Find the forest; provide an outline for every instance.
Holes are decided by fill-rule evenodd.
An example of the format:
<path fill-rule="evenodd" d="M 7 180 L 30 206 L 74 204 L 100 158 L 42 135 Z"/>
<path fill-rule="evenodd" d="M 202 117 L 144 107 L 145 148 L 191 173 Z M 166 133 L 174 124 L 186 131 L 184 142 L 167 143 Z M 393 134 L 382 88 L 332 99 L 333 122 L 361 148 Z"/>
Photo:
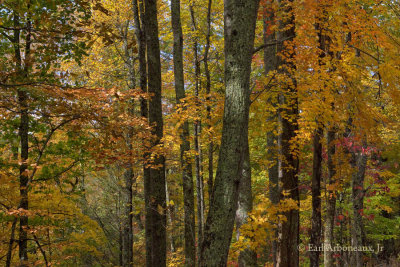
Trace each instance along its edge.
<path fill-rule="evenodd" d="M 9 0 L 0 0 L 0 267 L 59 266 L 234 267 L 320 267 L 400 266 L 400 0 Z"/>

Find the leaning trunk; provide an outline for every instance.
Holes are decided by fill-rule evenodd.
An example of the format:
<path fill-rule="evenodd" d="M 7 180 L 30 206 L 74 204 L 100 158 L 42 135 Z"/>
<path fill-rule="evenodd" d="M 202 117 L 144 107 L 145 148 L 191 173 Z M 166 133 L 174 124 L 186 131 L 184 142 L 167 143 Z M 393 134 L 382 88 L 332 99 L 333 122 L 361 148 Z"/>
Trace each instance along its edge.
<path fill-rule="evenodd" d="M 238 200 L 238 192 L 245 154 L 247 134 L 250 99 L 250 90 L 249 86 L 250 80 L 251 64 L 258 5 L 258 0 L 243 1 L 239 0 L 225 0 L 224 15 L 225 28 L 224 32 L 225 40 L 225 77 L 226 93 L 224 111 L 222 135 L 218 166 L 211 201 L 210 209 L 205 227 L 204 239 L 201 248 L 200 266 L 226 266 L 228 253 L 233 229 Z"/>

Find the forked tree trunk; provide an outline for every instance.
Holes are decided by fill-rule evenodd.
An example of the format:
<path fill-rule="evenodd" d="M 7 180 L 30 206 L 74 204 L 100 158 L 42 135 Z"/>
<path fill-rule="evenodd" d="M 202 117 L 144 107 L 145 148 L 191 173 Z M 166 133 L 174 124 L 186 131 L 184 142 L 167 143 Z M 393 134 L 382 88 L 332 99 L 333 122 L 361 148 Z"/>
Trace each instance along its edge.
<path fill-rule="evenodd" d="M 226 0 L 224 9 L 225 37 L 225 79 L 226 91 L 221 144 L 218 163 L 210 209 L 205 227 L 205 232 L 201 250 L 200 266 L 214 267 L 226 266 L 228 253 L 233 229 L 238 200 L 238 192 L 245 154 L 250 100 L 250 91 L 249 87 L 256 18 L 259 0 Z"/>
<path fill-rule="evenodd" d="M 181 140 L 180 151 L 180 159 L 182 171 L 184 208 L 184 241 L 185 245 L 184 249 L 185 257 L 185 266 L 193 266 L 196 261 L 195 234 L 194 196 L 194 190 L 192 170 L 192 165 L 188 157 L 188 153 L 190 149 L 189 135 L 189 125 L 188 121 L 185 121 L 180 130 L 182 131 L 180 135 Z M 180 14 L 180 0 L 171 0 L 171 15 L 173 35 L 174 39 L 173 54 L 174 68 L 175 88 L 176 100 L 177 104 L 181 104 L 181 100 L 185 98 L 183 63 L 183 38 Z"/>
<path fill-rule="evenodd" d="M 150 267 L 159 266 L 166 266 L 166 217 L 165 172 L 165 159 L 163 155 L 158 154 L 153 156 L 149 170 L 149 175 L 144 182 L 146 217 L 145 230 L 146 228 L 146 266 Z M 161 98 L 161 69 L 157 14 L 157 0 L 144 0 L 145 12 L 144 26 L 146 38 L 147 56 L 147 63 L 148 77 L 152 77 L 148 81 L 148 91 L 150 95 L 149 102 L 149 122 L 152 127 L 153 136 L 151 142 L 152 147 L 159 145 L 163 136 L 163 124 Z"/>

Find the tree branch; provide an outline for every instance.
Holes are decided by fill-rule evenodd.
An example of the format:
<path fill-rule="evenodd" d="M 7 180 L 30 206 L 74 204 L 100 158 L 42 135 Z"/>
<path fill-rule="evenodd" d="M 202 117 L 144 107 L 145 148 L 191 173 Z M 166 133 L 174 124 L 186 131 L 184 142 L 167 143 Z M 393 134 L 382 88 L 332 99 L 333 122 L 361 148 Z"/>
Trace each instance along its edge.
<path fill-rule="evenodd" d="M 267 47 L 275 45 L 282 43 L 286 41 L 294 38 L 294 36 L 289 36 L 291 37 L 288 37 L 282 40 L 264 44 L 256 48 L 254 48 L 253 53 L 254 54 Z"/>

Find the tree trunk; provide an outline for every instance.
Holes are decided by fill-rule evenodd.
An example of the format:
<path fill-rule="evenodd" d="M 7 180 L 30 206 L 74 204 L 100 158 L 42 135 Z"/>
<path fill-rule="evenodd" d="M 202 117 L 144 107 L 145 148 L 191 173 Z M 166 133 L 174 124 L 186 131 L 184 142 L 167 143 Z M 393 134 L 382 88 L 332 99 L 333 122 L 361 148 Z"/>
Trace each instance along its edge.
<path fill-rule="evenodd" d="M 326 216 L 325 223 L 324 239 L 324 243 L 326 248 L 334 246 L 333 240 L 334 236 L 334 221 L 335 217 L 336 201 L 335 190 L 333 189 L 334 183 L 334 177 L 336 173 L 335 166 L 333 160 L 335 153 L 335 146 L 334 142 L 335 138 L 335 131 L 329 129 L 328 134 L 327 142 L 328 146 L 328 180 L 326 184 L 327 188 Z M 333 267 L 333 252 L 328 249 L 324 249 L 324 267 Z"/>
<path fill-rule="evenodd" d="M 201 248 L 200 266 L 214 267 L 221 266 L 226 266 L 228 253 L 234 225 L 235 213 L 237 209 L 239 184 L 243 167 L 246 145 L 250 99 L 250 90 L 249 85 L 250 81 L 251 65 L 258 5 L 259 0 L 226 0 L 224 8 L 225 64 L 225 83 L 226 87 L 224 111 L 222 135 L 218 166 L 211 201 L 210 209 L 205 227 L 204 239 Z"/>
<path fill-rule="evenodd" d="M 139 83 L 141 90 L 142 95 L 147 93 L 147 80 L 146 57 L 146 37 L 144 29 L 144 10 L 143 1 L 139 1 L 139 5 L 137 0 L 133 0 L 133 9 L 135 29 L 135 34 L 137 42 L 138 48 L 139 70 Z M 148 118 L 148 107 L 147 100 L 141 96 L 140 100 L 141 110 L 141 116 L 146 119 Z"/>
<path fill-rule="evenodd" d="M 6 258 L 6 262 L 5 266 L 8 267 L 12 266 L 11 265 L 12 254 L 13 248 L 14 238 L 15 234 L 15 230 L 17 222 L 17 218 L 15 218 L 12 224 L 9 245 Z"/>
<path fill-rule="evenodd" d="M 132 188 L 134 176 L 133 170 L 131 166 L 128 166 L 124 173 L 125 186 L 124 188 L 124 217 L 122 243 L 122 250 L 123 248 L 122 259 L 123 267 L 133 266 L 133 205 L 132 207 L 133 199 L 133 192 Z"/>
<path fill-rule="evenodd" d="M 196 182 L 197 196 L 197 202 L 198 224 L 198 243 L 201 244 L 203 239 L 204 229 L 204 186 L 202 170 L 202 151 L 200 142 L 201 124 L 201 119 L 196 119 L 194 123 L 194 147 L 196 152 L 195 161 Z M 199 88 L 200 76 L 200 62 L 198 56 L 198 41 L 195 35 L 193 45 L 194 58 L 195 78 L 195 86 L 196 108 L 196 115 L 200 116 Z M 197 33 L 197 26 L 194 12 L 193 3 L 191 3 L 189 7 L 191 16 L 192 24 L 192 31 Z M 199 245 L 198 254 L 198 260 L 200 260 L 200 247 Z"/>
<path fill-rule="evenodd" d="M 283 42 L 278 42 L 277 49 L 278 55 L 285 51 L 286 57 L 279 56 L 277 64 L 278 68 L 278 72 L 286 77 L 285 81 L 281 81 L 283 90 L 281 93 L 280 98 L 281 109 L 280 107 L 282 133 L 281 138 L 282 164 L 282 191 L 288 192 L 288 195 L 281 194 L 281 199 L 289 198 L 299 203 L 298 176 L 298 159 L 291 148 L 291 142 L 294 138 L 298 129 L 297 119 L 298 115 L 298 107 L 296 89 L 296 81 L 292 74 L 295 69 L 292 59 L 294 58 L 294 50 L 285 46 Z M 299 239 L 299 209 L 293 209 L 282 214 L 286 216 L 287 220 L 279 223 L 278 245 L 277 252 L 277 266 L 282 267 L 294 267 L 299 266 L 299 253 L 298 249 Z M 294 1 L 290 0 L 288 4 L 286 1 L 278 0 L 279 7 L 285 14 L 285 20 L 281 18 L 278 22 L 277 40 L 289 40 L 295 37 L 294 15 L 291 6 Z"/>
<path fill-rule="evenodd" d="M 28 202 L 28 162 L 28 153 L 29 147 L 28 142 L 29 122 L 29 118 L 26 101 L 27 101 L 27 95 L 25 91 L 19 90 L 18 93 L 18 100 L 20 107 L 20 116 L 21 116 L 19 128 L 19 133 L 21 149 L 20 162 L 21 160 L 19 181 L 20 183 L 20 200 L 19 207 L 23 213 L 20 216 L 19 239 L 19 257 L 21 266 L 28 266 L 26 265 L 28 258 L 27 248 L 28 234 L 27 235 L 28 228 L 28 217 L 24 213 L 29 209 Z"/>
<path fill-rule="evenodd" d="M 362 214 L 363 210 L 364 190 L 364 181 L 365 173 L 367 162 L 367 155 L 360 152 L 357 153 L 352 153 L 352 165 L 356 170 L 352 177 L 352 197 L 353 217 L 351 223 L 351 246 L 356 247 L 363 246 L 363 227 Z M 358 267 L 363 267 L 363 251 L 353 251 L 351 255 L 351 266 Z"/>
<path fill-rule="evenodd" d="M 128 162 L 125 167 L 124 178 L 125 185 L 123 189 L 124 189 L 124 201 L 125 199 L 124 208 L 125 213 L 124 216 L 123 230 L 122 247 L 122 265 L 125 267 L 133 266 L 133 196 L 133 190 L 134 172 L 132 163 Z M 129 22 L 128 21 L 124 27 L 121 30 L 123 38 L 123 45 L 125 57 L 126 66 L 128 70 L 129 76 L 129 87 L 132 91 L 136 86 L 136 78 L 134 66 L 133 61 L 131 55 L 129 51 L 128 40 L 128 32 Z M 134 134 L 133 128 L 130 126 L 128 126 L 126 137 L 126 144 L 128 148 L 128 152 L 132 157 L 132 138 Z M 132 118 L 134 115 L 134 102 L 132 99 L 128 108 L 128 113 Z"/>
<path fill-rule="evenodd" d="M 181 128 L 182 132 L 180 136 L 181 140 L 180 151 L 180 159 L 182 171 L 184 207 L 184 220 L 185 260 L 185 266 L 194 266 L 196 258 L 195 237 L 195 226 L 194 203 L 194 190 L 192 170 L 192 165 L 187 157 L 190 149 L 189 134 L 189 125 L 188 121 L 185 121 Z M 180 0 L 171 0 L 171 12 L 172 26 L 174 41 L 173 54 L 176 101 L 179 105 L 184 97 L 185 97 L 183 63 L 183 38 L 180 14 Z"/>
<path fill-rule="evenodd" d="M 207 105 L 206 109 L 207 113 L 207 122 L 208 120 L 207 126 L 209 130 L 211 127 L 211 106 L 209 102 L 210 101 L 211 85 L 211 78 L 208 63 L 208 58 L 210 46 L 211 28 L 211 16 L 212 0 L 208 0 L 207 19 L 207 25 L 206 42 L 204 56 L 204 69 L 206 77 L 206 97 Z M 208 185 L 209 205 L 211 204 L 210 199 L 212 194 L 213 184 L 213 164 L 214 146 L 213 141 L 211 135 L 208 147 Z"/>
<path fill-rule="evenodd" d="M 173 205 L 170 205 L 170 198 L 167 179 L 166 179 L 165 183 L 166 193 L 167 213 L 167 217 L 168 223 L 169 224 L 171 228 L 170 235 L 170 246 L 171 252 L 176 252 L 176 246 L 175 237 L 173 229 L 174 228 L 173 219 Z M 167 177 L 168 171 L 166 171 L 166 178 Z"/>
<path fill-rule="evenodd" d="M 165 159 L 163 155 L 158 154 L 152 155 L 151 166 L 149 169 L 149 176 L 145 178 L 144 184 L 146 213 L 146 222 L 145 226 L 146 232 L 146 264 L 148 267 L 161 266 L 166 266 L 166 206 L 165 183 Z M 145 24 L 144 26 L 146 38 L 147 56 L 147 64 L 148 74 L 151 79 L 148 79 L 148 91 L 150 95 L 149 104 L 149 122 L 152 127 L 152 133 L 154 136 L 151 141 L 152 148 L 160 144 L 163 133 L 163 125 L 161 95 L 161 72 L 160 51 L 158 35 L 157 8 L 157 0 L 145 0 Z"/>
<path fill-rule="evenodd" d="M 19 209 L 21 209 L 21 214 L 19 214 L 19 239 L 18 241 L 20 266 L 27 266 L 28 258 L 27 246 L 28 240 L 28 218 L 25 213 L 29 209 L 28 200 L 28 166 L 29 144 L 29 117 L 27 101 L 28 101 L 28 93 L 22 88 L 17 90 L 18 105 L 19 105 L 20 120 L 18 132 L 20 145 L 20 155 L 19 182 L 20 196 Z M 29 63 L 25 62 L 26 66 L 23 70 L 22 63 L 20 45 L 21 47 L 20 38 L 20 17 L 14 10 L 14 50 L 16 62 L 16 67 L 17 77 L 22 80 L 27 78 L 27 72 Z M 30 23 L 28 18 L 27 26 L 28 32 L 25 42 L 26 40 L 25 59 L 29 58 L 30 44 Z"/>
<path fill-rule="evenodd" d="M 252 211 L 252 201 L 251 174 L 251 169 L 250 160 L 248 139 L 244 140 L 244 156 L 242 173 L 240 179 L 239 189 L 238 206 L 236 212 L 237 241 L 239 240 L 240 234 L 240 227 L 247 222 L 248 217 L 248 213 Z M 238 261 L 239 263 L 239 267 L 257 267 L 257 255 L 252 249 L 246 249 L 240 252 Z"/>
<path fill-rule="evenodd" d="M 279 110 L 277 106 L 278 100 L 278 95 L 272 92 L 269 101 L 277 110 L 272 111 L 268 119 L 268 121 L 271 127 L 267 134 L 267 144 L 269 164 L 268 168 L 269 188 L 269 196 L 271 203 L 275 205 L 279 203 L 279 144 L 278 135 L 273 132 L 279 132 L 279 122 L 278 117 Z M 277 56 L 276 45 L 266 45 L 275 42 L 276 35 L 275 32 L 271 32 L 271 25 L 273 27 L 275 15 L 272 9 L 272 1 L 265 7 L 264 16 L 263 31 L 265 48 L 264 49 L 264 72 L 266 77 L 270 71 L 276 70 Z M 273 239 L 272 244 L 272 252 L 273 266 L 276 266 L 276 261 L 277 241 Z M 277 240 L 278 234 L 277 230 L 274 230 L 274 236 Z"/>
<path fill-rule="evenodd" d="M 321 245 L 321 228 L 322 223 L 321 220 L 321 183 L 322 161 L 322 146 L 321 141 L 323 134 L 323 130 L 320 128 L 315 131 L 313 138 L 313 161 L 312 184 L 312 221 L 310 241 L 313 247 L 319 248 Z M 319 267 L 319 259 L 320 253 L 319 249 L 312 249 L 309 254 L 310 258 L 310 267 Z"/>

